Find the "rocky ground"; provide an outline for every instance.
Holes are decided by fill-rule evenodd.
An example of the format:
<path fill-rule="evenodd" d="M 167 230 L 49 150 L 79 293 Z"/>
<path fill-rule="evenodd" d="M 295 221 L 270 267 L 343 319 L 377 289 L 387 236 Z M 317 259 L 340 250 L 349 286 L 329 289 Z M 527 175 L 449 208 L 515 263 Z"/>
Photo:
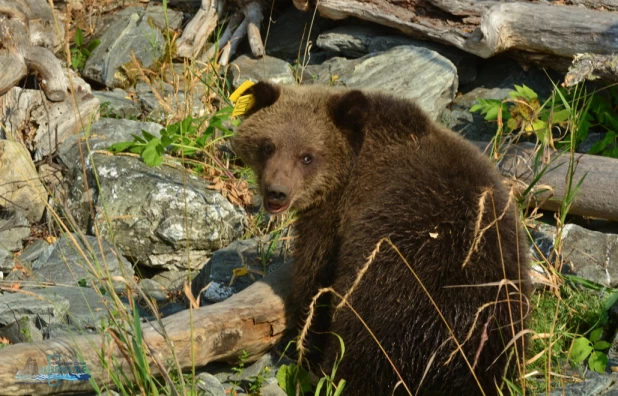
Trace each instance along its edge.
<path fill-rule="evenodd" d="M 188 308 L 182 293 L 183 281 L 192 279 L 191 288 L 202 304 L 215 304 L 242 290 L 264 274 L 275 270 L 290 254 L 287 240 L 270 237 L 244 238 L 257 207 L 244 208 L 233 203 L 201 176 L 187 176 L 180 166 L 149 167 L 136 155 L 112 155 L 106 150 L 114 143 L 128 141 L 145 130 L 157 138 L 172 115 L 184 108 L 197 117 L 213 111 L 204 100 L 211 94 L 197 76 L 187 74 L 184 64 L 175 64 L 163 78 L 148 83 L 138 82 L 127 69 L 131 50 L 144 68 L 152 67 L 166 51 L 164 7 L 156 4 L 130 6 L 99 18 L 93 36 L 101 41 L 79 73 L 70 72 L 81 93 L 76 97 L 83 117 L 94 121 L 74 134 L 74 124 L 51 106 L 48 125 L 38 125 L 25 145 L 7 138 L 11 131 L 24 130 L 20 112 L 42 111 L 28 107 L 28 98 L 40 92 L 22 85 L 9 94 L 20 98 L 15 112 L 2 114 L 5 130 L 0 129 L 0 268 L 5 292 L 0 297 L 0 336 L 13 344 L 100 331 L 109 317 L 110 298 L 98 292 L 89 281 L 94 270 L 85 262 L 104 263 L 119 294 L 134 280 L 156 304 L 162 317 Z M 471 140 L 489 141 L 495 132 L 495 124 L 486 123 L 481 115 L 468 111 L 478 98 L 504 99 L 515 84 L 525 84 L 546 97 L 552 88 L 546 73 L 533 67 L 525 71 L 509 58 L 482 59 L 444 45 L 411 39 L 386 28 L 352 20 L 336 23 L 317 16 L 310 34 L 311 48 L 306 56 L 299 44 L 313 15 L 291 8 L 277 12 L 269 30 L 264 59 L 254 59 L 242 45 L 225 74 L 233 88 L 248 80 L 268 79 L 285 84 L 340 84 L 357 88 L 378 88 L 416 100 L 433 117 Z M 618 229 L 615 224 L 576 219 L 564 231 L 565 271 L 609 288 L 618 288 Z M 260 377 L 261 395 L 285 395 L 275 377 L 279 365 L 290 362 L 273 352 L 239 371 L 232 366 L 214 365 L 199 375 L 204 395 L 226 395 L 234 388 L 241 395 Z M 618 364 L 618 347 L 612 347 L 606 376 L 588 372 L 585 382 L 568 385 L 563 394 L 584 395 L 618 395 L 618 376 L 610 373 Z M 534 230 L 535 244 L 549 254 L 556 237 L 551 219 Z M 174 9 L 167 11 L 170 28 L 179 30 L 189 15 Z M 592 134 L 579 150 L 584 152 L 599 138 Z M 71 228 L 63 231 L 55 220 L 56 212 Z M 153 320 L 153 314 L 142 304 L 142 320 Z M 12 285 L 19 285 L 20 293 L 8 293 Z M 188 83 L 178 85 L 178 78 L 186 78 Z"/>

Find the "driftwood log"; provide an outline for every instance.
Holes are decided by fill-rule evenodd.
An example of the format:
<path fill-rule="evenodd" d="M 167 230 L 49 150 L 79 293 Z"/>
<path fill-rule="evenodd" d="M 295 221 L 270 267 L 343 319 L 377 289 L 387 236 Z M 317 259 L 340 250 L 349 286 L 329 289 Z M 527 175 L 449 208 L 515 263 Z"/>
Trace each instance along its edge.
<path fill-rule="evenodd" d="M 576 167 L 573 179 L 573 187 L 585 176 L 583 183 L 577 193 L 569 211 L 572 214 L 609 220 L 618 221 L 618 159 L 586 154 L 575 154 Z M 531 206 L 539 205 L 543 209 L 554 211 L 560 210 L 561 202 L 565 195 L 568 171 L 569 155 L 552 150 L 549 170 L 538 181 L 537 186 L 547 186 L 551 188 L 551 192 L 547 190 L 537 195 L 535 200 L 530 202 Z M 536 153 L 534 145 L 529 142 L 510 146 L 498 165 L 504 178 L 524 183 L 527 187 L 544 166 L 541 164 L 535 174 L 535 159 Z M 483 142 L 474 142 L 476 146 L 483 150 L 487 148 L 488 144 Z"/>
<path fill-rule="evenodd" d="M 260 26 L 263 19 L 263 12 L 262 5 L 259 0 L 238 0 L 239 11 L 228 19 L 225 31 L 208 50 L 204 51 L 199 60 L 206 62 L 215 61 L 220 57 L 219 64 L 226 66 L 243 36 L 247 36 L 254 57 L 262 57 L 264 53 L 264 47 L 260 32 Z M 226 4 L 226 0 L 202 0 L 201 6 L 197 13 L 184 30 L 177 42 L 177 53 L 178 57 L 195 58 L 204 48 L 207 40 L 215 29 Z"/>
<path fill-rule="evenodd" d="M 153 374 L 161 373 L 155 361 L 165 363 L 171 361 L 170 345 L 172 344 L 181 369 L 190 369 L 193 361 L 198 368 L 214 361 L 238 362 L 238 358 L 245 350 L 250 356 L 249 361 L 255 360 L 281 339 L 288 325 L 283 300 L 291 292 L 289 279 L 291 265 L 289 261 L 272 273 L 241 292 L 220 303 L 198 309 L 193 312 L 193 340 L 191 340 L 189 311 L 184 311 L 163 319 L 162 323 L 171 343 L 165 340 L 157 324 L 143 326 L 143 336 L 152 357 L 149 361 Z M 74 362 L 82 359 L 90 370 L 92 377 L 99 385 L 111 385 L 112 381 L 98 357 L 102 352 L 111 367 L 111 359 L 122 365 L 122 370 L 130 377 L 130 371 L 126 361 L 113 341 L 100 335 L 89 335 L 54 339 L 41 342 L 19 344 L 0 350 L 0 394 L 13 395 L 46 395 L 93 391 L 92 385 L 87 381 L 64 381 L 58 386 L 50 387 L 47 382 L 33 383 L 18 383 L 14 375 L 32 358 L 40 367 L 46 365 L 49 354 L 58 354 L 68 361 Z"/>
<path fill-rule="evenodd" d="M 575 2 L 592 8 L 563 5 L 549 5 L 545 3 L 455 0 L 402 1 L 396 0 L 320 0 L 316 6 L 322 16 L 336 20 L 350 16 L 395 28 L 410 36 L 432 40 L 448 44 L 483 58 L 488 58 L 499 53 L 512 50 L 569 58 L 579 53 L 611 54 L 618 51 L 618 13 L 600 10 L 616 10 L 616 2 L 612 0 L 580 0 Z M 296 7 L 306 11 L 314 1 L 294 0 Z"/>
<path fill-rule="evenodd" d="M 584 54 L 579 54 L 574 57 L 573 63 L 565 77 L 563 85 L 566 87 L 571 87 L 585 80 L 594 80 L 599 79 L 606 82 L 613 82 L 618 81 L 618 55 L 614 54 L 610 55 Z"/>
<path fill-rule="evenodd" d="M 0 72 L 0 95 L 4 94 L 28 74 L 29 69 L 38 72 L 40 85 L 50 101 L 62 101 L 66 97 L 67 87 L 61 65 L 53 53 L 54 49 L 60 46 L 64 32 L 61 24 L 55 23 L 53 12 L 46 0 L 0 0 Z"/>

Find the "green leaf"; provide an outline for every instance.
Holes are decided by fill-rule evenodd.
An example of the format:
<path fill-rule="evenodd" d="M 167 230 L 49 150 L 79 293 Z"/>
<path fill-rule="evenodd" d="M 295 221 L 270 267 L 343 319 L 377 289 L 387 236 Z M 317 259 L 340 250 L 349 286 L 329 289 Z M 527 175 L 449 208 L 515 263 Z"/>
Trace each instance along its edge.
<path fill-rule="evenodd" d="M 593 346 L 594 350 L 598 351 L 602 351 L 607 349 L 611 347 L 611 343 L 604 341 L 600 340 L 602 341 L 597 341 Z"/>
<path fill-rule="evenodd" d="M 147 141 L 151 141 L 151 140 L 155 139 L 155 136 L 145 130 L 142 130 L 142 134 Z"/>
<path fill-rule="evenodd" d="M 130 135 L 136 140 L 134 141 L 145 144 L 148 142 L 141 137 L 137 135 L 133 134 Z"/>
<path fill-rule="evenodd" d="M 603 332 L 603 329 L 601 328 L 597 328 L 590 333 L 590 338 L 589 336 L 590 341 L 594 343 L 595 342 L 599 340 Z"/>
<path fill-rule="evenodd" d="M 601 374 L 604 374 L 608 362 L 608 358 L 606 354 L 602 352 L 596 351 L 591 354 L 589 361 L 588 361 L 590 369 L 591 369 Z"/>
<path fill-rule="evenodd" d="M 134 142 L 117 142 L 119 143 L 112 144 L 109 149 L 110 151 L 115 152 L 117 153 L 126 151 L 126 150 L 131 147 L 136 143 Z"/>
<path fill-rule="evenodd" d="M 570 115 L 569 111 L 565 109 L 563 110 L 557 111 L 553 113 L 552 118 L 552 122 L 555 123 L 560 123 L 565 122 L 569 119 Z"/>
<path fill-rule="evenodd" d="M 82 47 L 83 45 L 83 33 L 80 28 L 77 28 L 75 32 L 74 39 L 75 45 L 78 47 Z"/>
<path fill-rule="evenodd" d="M 286 393 L 289 396 L 296 396 L 296 384 L 299 383 L 302 394 L 311 391 L 311 385 L 308 373 L 302 368 L 293 363 L 289 365 L 282 365 L 277 373 L 276 377 L 279 385 Z"/>
<path fill-rule="evenodd" d="M 588 339 L 584 337 L 579 337 L 573 341 L 570 359 L 575 363 L 581 363 L 592 353 L 593 349 Z"/>
<path fill-rule="evenodd" d="M 148 166 L 153 167 L 161 165 L 163 161 L 163 153 L 164 151 L 159 138 L 155 138 L 146 145 L 142 153 L 142 157 L 144 161 Z"/>
<path fill-rule="evenodd" d="M 101 42 L 99 39 L 95 39 L 91 41 L 88 46 L 87 49 L 91 52 L 99 46 Z"/>
<path fill-rule="evenodd" d="M 530 88 L 524 84 L 523 86 L 518 88 L 518 90 L 524 98 L 528 99 L 529 100 L 533 100 L 538 98 L 538 95 Z"/>
<path fill-rule="evenodd" d="M 618 290 L 614 290 L 610 295 L 605 302 L 604 306 L 604 310 L 607 311 L 618 301 Z"/>

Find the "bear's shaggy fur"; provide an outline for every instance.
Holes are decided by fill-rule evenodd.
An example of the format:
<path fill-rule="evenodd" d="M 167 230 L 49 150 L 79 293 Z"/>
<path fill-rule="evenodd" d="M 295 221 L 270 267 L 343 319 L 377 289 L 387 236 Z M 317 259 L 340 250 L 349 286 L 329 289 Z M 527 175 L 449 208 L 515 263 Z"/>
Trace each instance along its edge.
<path fill-rule="evenodd" d="M 397 372 L 413 394 L 482 394 L 495 394 L 511 362 L 521 359 L 522 347 L 504 349 L 524 327 L 527 257 L 524 236 L 510 197 L 493 165 L 473 146 L 458 135 L 435 124 L 415 103 L 383 94 L 338 88 L 281 86 L 260 82 L 250 89 L 256 100 L 232 142 L 236 153 L 255 171 L 267 211 L 277 214 L 290 208 L 297 211 L 293 292 L 288 303 L 290 313 L 300 312 L 299 325 L 303 324 L 313 297 L 322 287 L 332 287 L 340 296 L 348 292 L 379 242 L 388 237 L 400 252 L 385 241 L 347 301 L 374 335 L 370 333 L 349 307 L 333 310 L 340 298 L 331 296 L 320 300 L 331 308 L 321 309 L 312 322 L 310 345 L 323 351 L 310 354 L 311 366 L 329 373 L 340 348 L 338 339 L 327 332 L 342 336 L 346 352 L 336 376 L 347 380 L 345 395 L 387 395 L 404 390 Z"/>

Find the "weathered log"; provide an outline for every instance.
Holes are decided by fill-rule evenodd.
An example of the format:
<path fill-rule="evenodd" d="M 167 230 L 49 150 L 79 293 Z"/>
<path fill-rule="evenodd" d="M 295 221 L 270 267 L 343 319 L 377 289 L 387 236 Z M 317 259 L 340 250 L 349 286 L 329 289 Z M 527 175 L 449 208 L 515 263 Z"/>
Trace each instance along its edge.
<path fill-rule="evenodd" d="M 0 0 L 0 61 L 2 67 L 9 63 L 12 67 L 0 69 L 4 75 L 0 80 L 0 95 L 5 93 L 18 83 L 21 79 L 27 75 L 27 66 L 31 69 L 38 72 L 41 80 L 42 89 L 50 101 L 62 101 L 66 97 L 67 87 L 60 63 L 51 51 L 61 44 L 61 37 L 63 30 L 55 23 L 53 13 L 48 3 L 44 0 L 24 0 L 14 1 Z"/>
<path fill-rule="evenodd" d="M 577 54 L 574 59 L 573 63 L 565 77 L 563 85 L 567 87 L 573 86 L 585 80 L 591 80 L 600 79 L 609 82 L 614 82 L 618 80 L 618 55 Z"/>
<path fill-rule="evenodd" d="M 172 361 L 170 348 L 172 344 L 181 369 L 189 369 L 193 363 L 199 367 L 215 361 L 234 362 L 245 350 L 250 356 L 249 361 L 255 360 L 280 340 L 289 325 L 283 301 L 290 291 L 290 272 L 291 262 L 288 261 L 275 271 L 243 291 L 222 302 L 193 311 L 193 329 L 191 333 L 189 311 L 184 311 L 161 320 L 170 342 L 166 341 L 158 324 L 147 324 L 143 326 L 143 338 L 153 358 L 148 362 L 154 375 L 159 374 L 159 369 L 154 360 L 163 363 Z M 90 335 L 54 339 L 41 342 L 20 344 L 0 350 L 0 393 L 14 395 L 37 395 L 64 394 L 94 390 L 88 381 L 63 381 L 57 386 L 49 386 L 46 381 L 35 383 L 19 383 L 15 376 L 17 370 L 22 369 L 31 358 L 41 367 L 47 365 L 48 354 L 58 354 L 68 361 L 84 361 L 99 386 L 113 384 L 98 356 L 103 355 L 111 367 L 111 358 L 121 366 L 111 370 L 122 370 L 130 378 L 128 364 L 113 341 L 100 335 Z"/>
<path fill-rule="evenodd" d="M 215 28 L 218 20 L 217 10 L 221 7 L 217 4 L 224 0 L 202 0 L 201 7 L 185 28 L 181 36 L 177 41 L 177 56 L 182 57 L 193 58 L 197 56 L 202 49 L 208 38 Z"/>
<path fill-rule="evenodd" d="M 67 95 L 65 100 L 52 102 L 38 90 L 13 87 L 0 97 L 0 121 L 4 130 L 11 139 L 19 141 L 32 152 L 37 152 L 37 157 L 49 155 L 55 151 L 58 144 L 71 135 L 86 127 L 92 121 L 98 119 L 100 103 L 98 99 L 92 95 L 90 86 L 72 71 L 68 71 L 72 76 L 74 95 Z M 64 91 L 52 82 L 56 79 L 52 79 L 51 85 L 45 81 L 40 82 L 49 92 L 53 99 L 59 98 Z M 69 80 L 64 71 L 60 70 L 63 85 L 67 86 Z M 49 52 L 43 47 L 30 47 L 42 51 Z"/>
<path fill-rule="evenodd" d="M 241 12 L 237 12 L 229 18 L 226 28 L 220 37 L 217 43 L 213 44 L 202 56 L 200 60 L 204 62 L 208 62 L 217 56 L 216 51 L 222 52 L 221 51 L 229 41 L 231 39 L 232 35 L 241 22 L 243 21 L 244 17 Z"/>
<path fill-rule="evenodd" d="M 252 53 L 256 57 L 263 57 L 265 51 L 262 39 L 260 33 L 260 28 L 263 18 L 262 7 L 260 3 L 256 1 L 252 1 L 242 8 L 248 22 L 247 35 Z"/>
<path fill-rule="evenodd" d="M 340 19 L 351 16 L 396 28 L 409 35 L 443 42 L 484 58 L 510 50 L 537 52 L 560 57 L 571 57 L 578 53 L 590 52 L 600 54 L 618 52 L 618 14 L 574 6 L 555 6 L 529 2 L 511 2 L 452 0 L 432 0 L 426 1 L 414 0 L 403 2 L 395 0 L 322 0 L 317 3 L 319 14 L 332 19 Z M 294 1 L 302 8 L 306 2 Z"/>
<path fill-rule="evenodd" d="M 569 210 L 571 214 L 604 219 L 618 221 L 618 166 L 618 159 L 586 154 L 576 154 L 576 167 L 573 176 L 573 186 L 577 185 L 583 176 L 585 178 L 575 197 Z M 537 186 L 545 185 L 551 187 L 552 192 L 546 191 L 537 195 L 535 200 L 530 202 L 531 206 L 539 205 L 543 209 L 555 211 L 559 210 L 567 188 L 566 184 L 568 171 L 569 155 L 551 149 L 549 169 L 538 181 Z M 535 168 L 535 159 L 536 155 L 535 146 L 529 142 L 510 146 L 505 155 L 498 164 L 500 171 L 505 178 L 524 182 L 527 187 L 543 168 L 543 164 Z M 482 142 L 474 142 L 476 146 L 483 150 L 487 149 L 488 143 Z"/>

